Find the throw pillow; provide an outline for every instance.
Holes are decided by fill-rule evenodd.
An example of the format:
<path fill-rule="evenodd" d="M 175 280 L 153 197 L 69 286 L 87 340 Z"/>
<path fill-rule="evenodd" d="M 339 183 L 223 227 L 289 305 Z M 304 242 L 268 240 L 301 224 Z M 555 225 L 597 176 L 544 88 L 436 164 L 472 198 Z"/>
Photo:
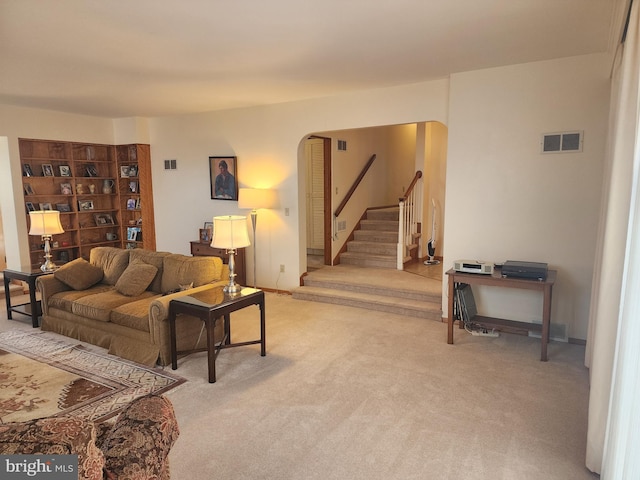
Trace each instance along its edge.
<path fill-rule="evenodd" d="M 131 262 L 122 274 L 116 283 L 115 286 L 116 291 L 126 296 L 137 296 L 142 294 L 152 282 L 158 270 L 155 266 L 145 263 L 137 259 Z"/>
<path fill-rule="evenodd" d="M 103 283 L 110 285 L 115 285 L 115 284 L 128 265 L 129 261 L 129 250 L 112 247 L 95 247 L 91 249 L 89 261 L 92 265 L 98 266 L 104 273 Z"/>
<path fill-rule="evenodd" d="M 92 265 L 86 260 L 82 258 L 78 258 L 62 266 L 54 272 L 54 277 L 75 290 L 85 290 L 101 281 L 103 277 L 103 271 L 99 267 Z"/>

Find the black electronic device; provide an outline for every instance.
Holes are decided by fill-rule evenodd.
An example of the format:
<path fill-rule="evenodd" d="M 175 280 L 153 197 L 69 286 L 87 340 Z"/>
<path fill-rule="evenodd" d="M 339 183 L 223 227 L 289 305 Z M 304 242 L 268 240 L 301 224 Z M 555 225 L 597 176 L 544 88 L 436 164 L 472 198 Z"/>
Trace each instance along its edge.
<path fill-rule="evenodd" d="M 501 269 L 502 277 L 528 279 L 544 281 L 547 277 L 548 267 L 547 263 L 519 261 L 515 261 L 509 260 L 504 263 Z"/>

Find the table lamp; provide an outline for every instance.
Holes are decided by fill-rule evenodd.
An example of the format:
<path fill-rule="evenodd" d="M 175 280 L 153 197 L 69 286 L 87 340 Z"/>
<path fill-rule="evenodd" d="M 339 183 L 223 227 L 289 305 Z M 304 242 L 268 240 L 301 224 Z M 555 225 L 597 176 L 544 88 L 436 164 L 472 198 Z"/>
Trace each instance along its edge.
<path fill-rule="evenodd" d="M 229 215 L 227 216 L 217 216 L 213 218 L 214 225 L 213 232 L 212 247 L 225 249 L 229 255 L 229 283 L 224 288 L 224 292 L 231 294 L 239 293 L 242 287 L 235 282 L 235 262 L 234 257 L 238 248 L 242 248 L 250 245 L 247 229 L 246 221 L 246 217 L 242 216 L 237 216 Z"/>
<path fill-rule="evenodd" d="M 52 235 L 64 233 L 63 229 L 60 222 L 60 212 L 56 210 L 45 210 L 43 211 L 33 211 L 29 212 L 30 220 L 30 226 L 29 235 L 40 235 L 44 243 L 45 262 L 42 264 L 41 269 L 44 272 L 52 272 L 58 267 L 51 261 L 50 244 Z"/>
<path fill-rule="evenodd" d="M 277 196 L 276 190 L 272 189 L 240 188 L 239 190 L 238 207 L 242 209 L 251 209 L 251 217 L 253 233 L 253 274 L 254 288 L 257 288 L 256 273 L 256 236 L 257 210 L 261 208 L 275 208 Z"/>

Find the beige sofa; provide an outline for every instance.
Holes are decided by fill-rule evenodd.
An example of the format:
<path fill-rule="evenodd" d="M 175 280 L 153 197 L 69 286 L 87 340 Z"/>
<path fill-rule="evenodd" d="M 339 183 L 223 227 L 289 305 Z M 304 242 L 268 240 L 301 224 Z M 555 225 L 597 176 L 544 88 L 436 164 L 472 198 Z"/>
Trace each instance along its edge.
<path fill-rule="evenodd" d="M 108 349 L 109 353 L 146 365 L 168 365 L 170 361 L 170 334 L 168 320 L 169 302 L 175 298 L 226 284 L 228 280 L 228 267 L 217 257 L 196 257 L 138 249 L 127 250 L 110 247 L 96 247 L 91 250 L 89 261 L 77 259 L 63 266 L 52 274 L 37 277 L 36 285 L 41 297 L 43 315 L 41 325 L 42 330 L 51 331 Z M 206 346 L 206 335 L 202 334 L 202 322 L 195 318 L 186 316 L 180 318 L 177 331 L 177 350 L 188 350 Z"/>

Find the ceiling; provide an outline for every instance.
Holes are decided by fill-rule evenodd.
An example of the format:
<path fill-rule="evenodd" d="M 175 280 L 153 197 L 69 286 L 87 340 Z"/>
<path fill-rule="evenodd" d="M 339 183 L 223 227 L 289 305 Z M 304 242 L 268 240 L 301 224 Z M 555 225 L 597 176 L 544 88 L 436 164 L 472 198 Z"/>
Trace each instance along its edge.
<path fill-rule="evenodd" d="M 443 78 L 455 72 L 608 51 L 615 5 L 621 0 L 165 0 L 0 0 L 0 103 L 115 118 L 134 116 L 162 116 L 277 103 Z"/>

